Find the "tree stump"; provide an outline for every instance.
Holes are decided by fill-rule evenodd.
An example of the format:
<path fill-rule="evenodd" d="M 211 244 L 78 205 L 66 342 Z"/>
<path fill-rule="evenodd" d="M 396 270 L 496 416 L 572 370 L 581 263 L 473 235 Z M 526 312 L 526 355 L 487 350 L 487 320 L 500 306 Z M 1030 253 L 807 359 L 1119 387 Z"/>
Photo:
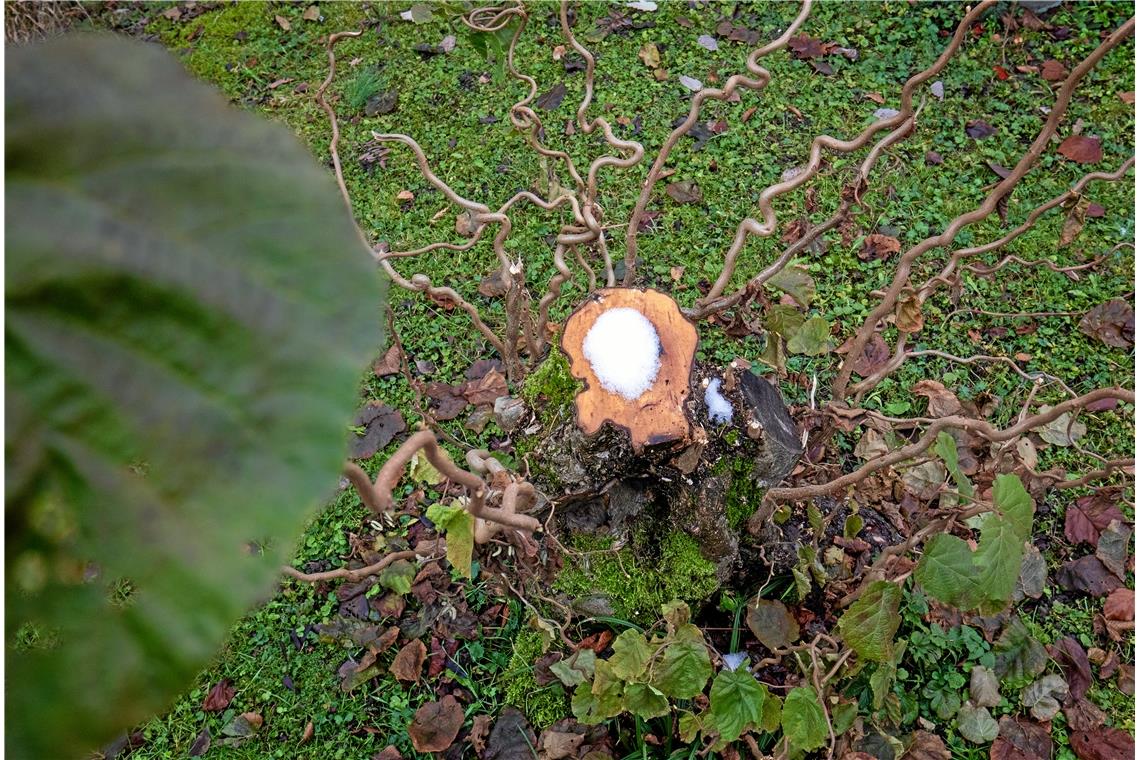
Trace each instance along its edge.
<path fill-rule="evenodd" d="M 739 537 L 729 524 L 725 503 L 732 481 L 743 470 L 754 485 L 767 488 L 783 479 L 794 466 L 802 451 L 800 436 L 776 387 L 751 372 L 703 365 L 694 361 L 698 334 L 670 297 L 653 290 L 613 288 L 598 291 L 568 318 L 561 343 L 573 376 L 586 386 L 575 398 L 575 418 L 556 427 L 532 452 L 532 477 L 541 492 L 556 503 L 558 524 L 571 531 L 607 531 L 617 537 L 640 523 L 658 531 L 682 530 L 697 540 L 705 558 L 714 563 L 722 583 L 733 575 L 739 559 Z M 639 341 L 646 339 L 646 322 L 657 336 L 651 357 Z M 639 371 L 626 373 L 627 363 Z"/>

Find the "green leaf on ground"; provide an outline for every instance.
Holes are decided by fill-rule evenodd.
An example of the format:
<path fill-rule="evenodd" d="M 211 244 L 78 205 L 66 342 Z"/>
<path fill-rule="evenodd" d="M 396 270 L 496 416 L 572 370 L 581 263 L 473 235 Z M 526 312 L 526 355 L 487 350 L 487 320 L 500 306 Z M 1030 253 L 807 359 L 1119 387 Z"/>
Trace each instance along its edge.
<path fill-rule="evenodd" d="M 705 645 L 696 641 L 684 640 L 675 642 L 666 647 L 654 678 L 654 683 L 662 692 L 671 697 L 685 699 L 691 698 L 702 692 L 712 672 L 711 662 Z"/>

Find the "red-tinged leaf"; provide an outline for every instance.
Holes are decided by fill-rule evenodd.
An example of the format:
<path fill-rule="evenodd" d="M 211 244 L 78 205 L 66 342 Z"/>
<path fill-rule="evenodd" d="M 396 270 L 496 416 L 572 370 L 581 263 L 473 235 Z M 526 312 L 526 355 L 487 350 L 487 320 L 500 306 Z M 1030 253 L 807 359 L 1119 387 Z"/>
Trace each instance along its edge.
<path fill-rule="evenodd" d="M 944 160 L 940 153 L 933 151 L 928 151 L 925 155 L 925 164 L 933 166 L 942 164 Z"/>
<path fill-rule="evenodd" d="M 1104 218 L 1106 211 L 1102 205 L 1094 203 L 1090 203 L 1085 212 L 1086 218 Z"/>
<path fill-rule="evenodd" d="M 1101 597 L 1122 586 L 1120 580 L 1108 570 L 1096 556 L 1088 555 L 1079 559 L 1065 563 L 1058 572 L 1056 577 L 1059 584 L 1065 589 L 1082 592 L 1095 597 Z"/>
<path fill-rule="evenodd" d="M 1116 94 L 1125 104 L 1134 104 L 1135 96 L 1134 91 L 1123 91 Z"/>
<path fill-rule="evenodd" d="M 938 418 L 959 414 L 962 410 L 962 404 L 956 395 L 939 382 L 934 380 L 924 380 L 915 384 L 911 389 L 912 394 L 926 397 L 928 401 L 927 408 L 927 416 Z"/>
<path fill-rule="evenodd" d="M 407 729 L 414 748 L 418 752 L 438 752 L 448 749 L 454 741 L 464 721 L 464 710 L 455 697 L 449 694 L 438 701 L 426 703 L 415 712 L 413 720 Z"/>
<path fill-rule="evenodd" d="M 666 192 L 677 204 L 688 204 L 701 202 L 703 198 L 703 194 L 698 184 L 693 181 L 686 180 L 669 184 L 666 188 Z"/>
<path fill-rule="evenodd" d="M 891 353 L 887 343 L 879 333 L 875 333 L 858 357 L 852 357 L 847 360 L 851 362 L 852 372 L 864 378 L 869 377 L 884 367 L 890 359 Z"/>
<path fill-rule="evenodd" d="M 1106 714 L 1087 699 L 1082 698 L 1063 707 L 1063 711 L 1069 726 L 1074 731 L 1090 731 L 1104 724 L 1106 720 Z"/>
<path fill-rule="evenodd" d="M 1063 141 L 1057 149 L 1060 154 L 1072 161 L 1083 164 L 1090 164 L 1100 162 L 1104 156 L 1100 138 L 1080 135 L 1072 135 Z"/>
<path fill-rule="evenodd" d="M 226 709 L 234 697 L 236 692 L 232 684 L 229 679 L 224 679 L 212 687 L 203 701 L 201 709 L 206 712 L 220 712 Z"/>
<path fill-rule="evenodd" d="M 1093 308 L 1083 316 L 1078 326 L 1082 333 L 1100 340 L 1108 346 L 1127 349 L 1134 344 L 1134 326 L 1135 316 L 1131 305 L 1121 299 L 1114 299 Z"/>
<path fill-rule="evenodd" d="M 1097 412 L 1106 411 L 1114 409 L 1118 406 L 1118 399 L 1114 398 L 1107 398 L 1092 402 L 1085 407 L 1086 411 L 1093 412 Z"/>
<path fill-rule="evenodd" d="M 1130 622 L 1134 620 L 1135 591 L 1127 588 L 1118 588 L 1109 593 L 1104 604 L 1104 617 L 1109 620 Z"/>
<path fill-rule="evenodd" d="M 973 139 L 983 139 L 996 134 L 997 130 L 984 120 L 979 119 L 975 119 L 967 122 L 965 129 L 967 135 Z"/>
<path fill-rule="evenodd" d="M 1060 639 L 1053 645 L 1046 648 L 1052 659 L 1060 665 L 1068 682 L 1071 697 L 1075 700 L 1083 698 L 1090 687 L 1092 682 L 1092 674 L 1091 667 L 1087 654 L 1081 644 L 1071 637 L 1067 636 Z"/>
<path fill-rule="evenodd" d="M 191 746 L 188 753 L 190 757 L 198 757 L 204 755 L 209 749 L 211 745 L 211 735 L 208 728 L 203 728 L 197 736 Z"/>
<path fill-rule="evenodd" d="M 950 760 L 952 754 L 943 741 L 938 735 L 922 730 L 918 730 L 913 732 L 909 740 L 909 745 L 901 760 Z M 844 755 L 843 760 L 853 757 L 857 760 L 874 759 L 872 755 L 861 753 L 855 753 L 855 755 Z"/>
<path fill-rule="evenodd" d="M 1082 497 L 1067 509 L 1065 517 L 1065 536 L 1072 543 L 1085 542 L 1095 547 L 1099 540 L 1100 532 L 1105 529 L 1112 520 L 1126 521 L 1123 513 L 1117 508 L 1115 499 L 1120 495 L 1114 490 L 1107 490 L 1088 496 Z"/>
<path fill-rule="evenodd" d="M 585 648 L 589 648 L 599 655 L 607 648 L 614 638 L 614 633 L 609 630 L 604 630 L 586 637 L 577 644 L 576 648 L 580 650 Z"/>
<path fill-rule="evenodd" d="M 1004 715 L 999 722 L 999 735 L 990 748 L 990 760 L 1041 760 L 1053 757 L 1053 745 L 1049 725 L 1022 718 L 1015 719 Z"/>
<path fill-rule="evenodd" d="M 998 65 L 994 65 L 993 69 L 998 79 L 1002 81 L 1008 80 L 1010 76 L 1009 72 L 1003 67 Z"/>
<path fill-rule="evenodd" d="M 1125 731 L 1107 726 L 1103 726 L 1093 730 L 1074 732 L 1070 737 L 1070 744 L 1077 757 L 1081 760 L 1129 760 L 1135 757 L 1135 747 L 1133 737 Z"/>
<path fill-rule="evenodd" d="M 901 244 L 897 238 L 876 233 L 868 235 L 865 239 L 863 247 L 858 253 L 858 257 L 865 262 L 872 259 L 885 260 L 900 252 Z"/>
<path fill-rule="evenodd" d="M 827 50 L 822 42 L 805 34 L 801 33 L 791 38 L 788 43 L 788 49 L 791 51 L 793 56 L 802 60 L 820 57 L 826 54 Z"/>
<path fill-rule="evenodd" d="M 1002 179 L 1008 178 L 1011 172 L 996 162 L 988 161 L 987 166 L 998 176 Z"/>
<path fill-rule="evenodd" d="M 468 402 L 477 406 L 491 404 L 498 398 L 508 395 L 508 387 L 504 377 L 497 369 L 491 369 L 483 377 L 469 382 L 463 386 L 462 393 Z"/>
<path fill-rule="evenodd" d="M 1041 76 L 1046 80 L 1050 82 L 1054 82 L 1062 80 L 1068 76 L 1068 72 L 1064 66 L 1058 61 L 1051 59 L 1044 62 L 1041 66 Z"/>
<path fill-rule="evenodd" d="M 426 648 L 422 641 L 415 639 L 407 644 L 399 650 L 389 668 L 389 672 L 399 681 L 408 682 L 414 682 L 419 679 L 420 673 L 427 654 Z"/>

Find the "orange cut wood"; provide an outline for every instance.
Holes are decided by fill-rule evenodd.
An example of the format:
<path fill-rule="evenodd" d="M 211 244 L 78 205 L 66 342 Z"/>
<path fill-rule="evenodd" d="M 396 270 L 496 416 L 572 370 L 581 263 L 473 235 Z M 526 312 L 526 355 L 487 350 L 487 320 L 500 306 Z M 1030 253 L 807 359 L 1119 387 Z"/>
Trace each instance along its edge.
<path fill-rule="evenodd" d="M 560 345 L 570 361 L 570 374 L 585 383 L 585 388 L 576 398 L 577 424 L 587 436 L 596 433 L 605 421 L 609 421 L 628 430 L 635 451 L 641 451 L 644 446 L 689 439 L 690 427 L 683 405 L 689 393 L 690 377 L 697 341 L 696 327 L 684 317 L 677 305 L 669 296 L 651 289 L 608 288 L 596 291 L 569 316 Z M 660 367 L 652 385 L 635 399 L 630 400 L 603 387 L 583 349 L 586 336 L 597 319 L 605 312 L 616 308 L 631 308 L 644 315 L 657 331 L 660 347 Z"/>

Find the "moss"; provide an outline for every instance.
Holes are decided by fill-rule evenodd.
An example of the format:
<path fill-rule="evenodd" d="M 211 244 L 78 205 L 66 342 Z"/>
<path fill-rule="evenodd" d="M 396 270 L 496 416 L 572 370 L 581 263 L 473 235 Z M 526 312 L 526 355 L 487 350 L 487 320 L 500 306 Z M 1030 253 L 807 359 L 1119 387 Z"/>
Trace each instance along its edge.
<path fill-rule="evenodd" d="M 529 629 L 522 629 L 514 641 L 512 658 L 507 668 L 499 678 L 505 694 L 505 702 L 522 710 L 533 725 L 540 730 L 547 727 L 569 715 L 566 692 L 557 684 L 544 688 L 539 687 L 534 677 L 533 666 L 542 654 L 542 638 L 539 632 Z"/>
<path fill-rule="evenodd" d="M 666 535 L 655 551 L 646 535 L 635 536 L 633 543 L 616 551 L 610 550 L 610 537 L 580 534 L 571 538 L 571 546 L 586 555 L 566 567 L 555 582 L 556 588 L 574 597 L 584 597 L 600 594 L 605 595 L 616 616 L 642 623 L 651 623 L 659 618 L 661 605 L 676 598 L 691 604 L 700 603 L 713 594 L 718 586 L 715 566 L 701 555 L 699 544 L 690 536 L 681 532 L 673 532 Z"/>
<path fill-rule="evenodd" d="M 567 414 L 575 397 L 582 387 L 581 383 L 571 375 L 569 362 L 560 350 L 551 350 L 549 356 L 525 379 L 522 390 L 522 396 L 538 414 L 543 424 L 547 425 Z"/>
<path fill-rule="evenodd" d="M 715 466 L 715 473 L 719 475 L 727 475 L 730 479 L 726 495 L 726 516 L 730 529 L 740 530 L 759 505 L 763 491 L 753 478 L 753 463 L 744 457 L 724 459 Z"/>

